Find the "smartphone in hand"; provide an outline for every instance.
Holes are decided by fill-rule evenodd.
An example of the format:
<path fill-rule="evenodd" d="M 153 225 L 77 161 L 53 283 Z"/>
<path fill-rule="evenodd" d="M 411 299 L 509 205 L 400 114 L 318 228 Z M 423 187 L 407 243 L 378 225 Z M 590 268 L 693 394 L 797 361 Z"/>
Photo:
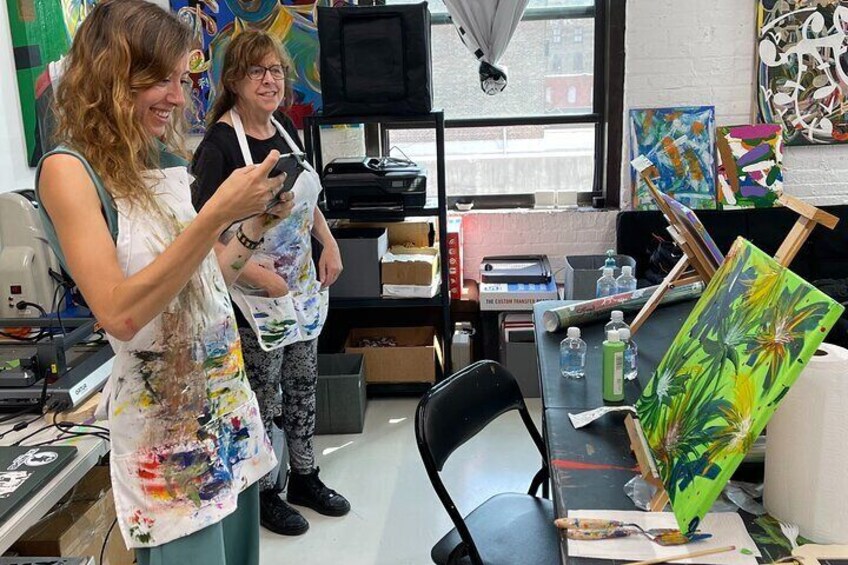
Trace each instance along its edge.
<path fill-rule="evenodd" d="M 269 173 L 268 178 L 274 178 L 284 173 L 287 175 L 281 189 L 275 193 L 269 202 L 267 208 L 269 209 L 278 203 L 282 195 L 287 192 L 291 191 L 300 174 L 305 170 L 303 163 L 303 154 L 297 153 L 288 153 L 280 156 L 278 161 Z"/>

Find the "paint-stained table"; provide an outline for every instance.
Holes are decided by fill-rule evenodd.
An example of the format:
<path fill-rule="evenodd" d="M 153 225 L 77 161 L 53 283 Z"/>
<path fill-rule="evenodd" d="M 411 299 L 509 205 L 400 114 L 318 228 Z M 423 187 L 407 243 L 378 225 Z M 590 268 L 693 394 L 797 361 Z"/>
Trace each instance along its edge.
<path fill-rule="evenodd" d="M 610 414 L 582 429 L 575 431 L 567 415 L 603 406 L 601 394 L 601 346 L 606 320 L 581 326 L 583 338 L 588 344 L 585 379 L 579 380 L 563 379 L 559 369 L 559 344 L 565 333 L 548 334 L 544 329 L 541 317 L 546 310 L 566 303 L 561 301 L 547 301 L 535 304 L 534 321 L 543 408 L 543 431 L 551 466 L 552 491 L 557 517 L 565 517 L 569 509 L 635 510 L 635 506 L 624 492 L 624 485 L 637 473 L 636 460 L 630 450 L 622 413 Z M 659 308 L 642 327 L 635 337 L 639 352 L 638 379 L 625 384 L 626 403 L 633 405 L 696 302 L 691 301 Z M 770 563 L 789 554 L 790 546 L 774 519 L 767 516 L 759 518 L 740 512 L 753 538 L 763 554 L 762 563 Z M 562 564 L 598 565 L 601 561 L 567 557 L 567 542 L 563 539 L 561 550 Z"/>

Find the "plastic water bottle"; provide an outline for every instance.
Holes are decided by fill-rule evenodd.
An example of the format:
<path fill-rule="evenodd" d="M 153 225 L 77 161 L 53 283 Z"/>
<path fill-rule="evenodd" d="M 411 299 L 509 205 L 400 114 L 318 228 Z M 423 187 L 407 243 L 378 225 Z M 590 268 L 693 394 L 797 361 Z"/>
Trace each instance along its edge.
<path fill-rule="evenodd" d="M 623 311 L 619 310 L 615 310 L 611 312 L 611 320 L 605 326 L 605 333 L 612 330 L 616 330 L 625 329 L 630 330 L 630 326 L 624 321 Z"/>
<path fill-rule="evenodd" d="M 621 269 L 622 274 L 616 279 L 616 293 L 634 292 L 637 288 L 637 279 L 632 275 L 632 266 L 623 266 Z"/>
<path fill-rule="evenodd" d="M 603 268 L 612 268 L 614 272 L 617 267 L 614 250 L 611 249 L 606 252 L 606 257 L 605 262 Z"/>
<path fill-rule="evenodd" d="M 561 373 L 563 377 L 571 379 L 582 379 L 584 376 L 587 345 L 585 341 L 581 339 L 581 333 L 579 328 L 575 327 L 569 327 L 567 331 L 567 337 L 560 343 L 560 363 Z"/>
<path fill-rule="evenodd" d="M 614 295 L 616 291 L 616 281 L 613 275 L 613 269 L 605 267 L 603 270 L 603 275 L 598 279 L 596 287 L 596 297 L 600 298 L 603 297 Z"/>
<path fill-rule="evenodd" d="M 624 380 L 634 380 L 637 378 L 638 366 L 638 349 L 637 345 L 631 336 L 631 332 L 629 328 L 622 328 L 618 330 L 621 341 L 625 343 L 624 364 Z"/>

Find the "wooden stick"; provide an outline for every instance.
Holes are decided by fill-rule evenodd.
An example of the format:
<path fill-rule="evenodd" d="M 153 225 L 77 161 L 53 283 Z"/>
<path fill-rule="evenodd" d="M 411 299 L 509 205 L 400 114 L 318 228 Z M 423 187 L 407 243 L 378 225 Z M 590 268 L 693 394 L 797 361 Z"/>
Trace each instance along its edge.
<path fill-rule="evenodd" d="M 723 547 L 699 551 L 686 554 L 681 554 L 673 556 L 663 557 L 637 562 L 632 563 L 629 565 L 653 565 L 666 562 L 699 557 L 721 553 L 735 550 L 737 546 L 726 546 Z"/>

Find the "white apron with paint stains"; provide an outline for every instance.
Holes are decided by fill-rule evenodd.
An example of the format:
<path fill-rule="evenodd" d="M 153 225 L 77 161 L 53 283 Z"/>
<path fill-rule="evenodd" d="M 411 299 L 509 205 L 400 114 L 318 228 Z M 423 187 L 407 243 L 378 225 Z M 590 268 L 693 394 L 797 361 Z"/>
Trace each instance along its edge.
<path fill-rule="evenodd" d="M 244 371 L 242 353 L 230 299 L 214 252 L 210 252 L 183 290 L 164 310 L 126 343 L 109 337 L 115 353 L 114 368 L 103 398 L 107 402 L 111 432 L 111 475 L 119 526 L 129 547 L 154 547 L 193 533 L 218 522 L 235 510 L 239 493 L 274 468 L 276 461 Z M 117 256 L 124 275 L 131 276 L 150 264 L 196 216 L 190 197 L 190 177 L 185 167 L 180 166 L 147 172 L 147 184 L 153 188 L 160 211 L 149 212 L 116 200 L 119 222 Z"/>
<path fill-rule="evenodd" d="M 254 255 L 254 259 L 279 274 L 288 284 L 290 292 L 283 297 L 271 298 L 260 296 L 252 289 L 239 285 L 232 289 L 233 300 L 250 324 L 257 336 L 260 347 L 267 352 L 296 342 L 311 340 L 318 337 L 326 320 L 328 305 L 328 294 L 317 279 L 311 251 L 311 233 L 314 223 L 314 215 L 321 189 L 320 178 L 309 163 L 304 162 L 305 168 L 293 186 L 294 204 L 291 214 L 264 234 L 264 242 Z M 230 116 L 246 166 L 254 164 L 240 116 L 232 109 Z M 299 152 L 299 148 L 278 121 L 272 117 L 271 121 L 292 152 Z"/>

